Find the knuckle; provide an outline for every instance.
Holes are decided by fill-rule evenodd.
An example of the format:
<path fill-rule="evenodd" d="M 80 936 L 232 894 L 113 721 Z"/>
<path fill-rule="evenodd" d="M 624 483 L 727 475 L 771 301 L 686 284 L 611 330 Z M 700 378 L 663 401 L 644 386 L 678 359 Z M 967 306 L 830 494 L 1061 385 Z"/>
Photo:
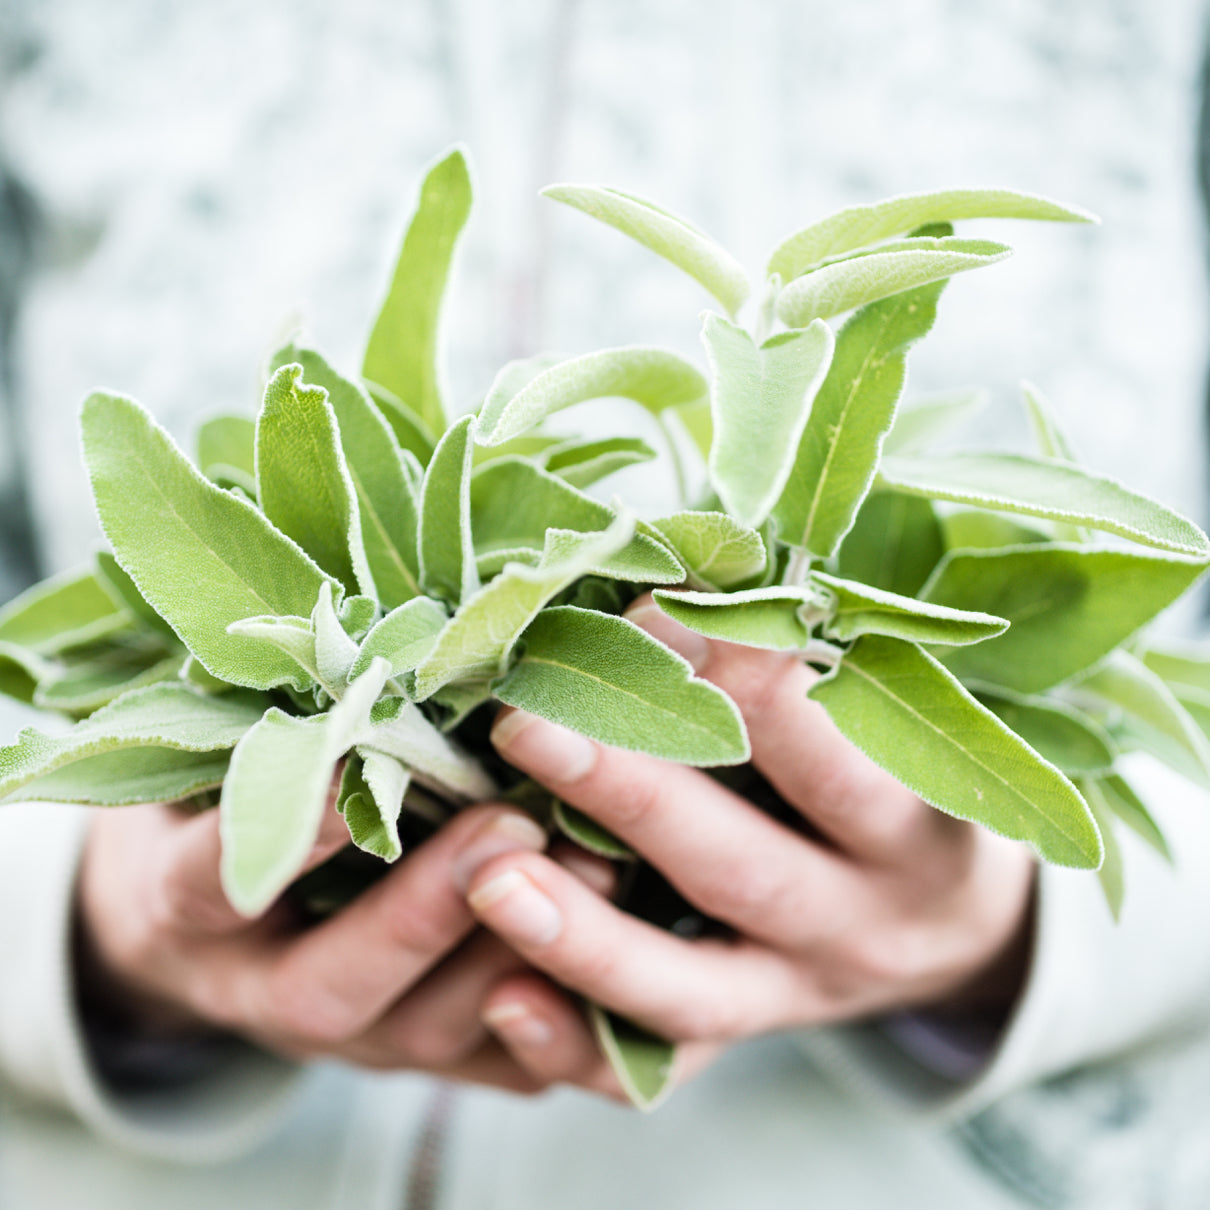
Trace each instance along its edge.
<path fill-rule="evenodd" d="M 619 793 L 609 809 L 610 822 L 624 829 L 642 830 L 647 821 L 662 808 L 662 796 L 659 779 L 650 777 L 635 777 L 618 788 Z"/>
<path fill-rule="evenodd" d="M 746 856 L 733 856 L 722 864 L 711 884 L 709 910 L 722 916 L 749 919 L 766 915 L 770 909 L 784 907 L 792 891 L 783 878 L 769 868 L 769 863 Z"/>
<path fill-rule="evenodd" d="M 451 1023 L 431 1020 L 406 1020 L 397 1024 L 391 1031 L 391 1040 L 397 1050 L 409 1061 L 420 1066 L 437 1070 L 450 1068 L 466 1057 L 482 1037 L 477 1031 L 454 1027 Z"/>
<path fill-rule="evenodd" d="M 272 975 L 267 982 L 260 1011 L 256 1015 L 260 1024 L 274 1032 L 287 1036 L 296 1044 L 321 1051 L 347 1044 L 361 1032 L 362 1023 L 356 1005 L 329 989 L 320 987 L 300 988 L 295 980 L 288 980 L 280 975 Z"/>
<path fill-rule="evenodd" d="M 444 954 L 460 934 L 451 921 L 450 914 L 435 903 L 411 902 L 406 905 L 388 902 L 385 906 L 385 926 L 387 943 L 393 950 L 430 955 Z"/>
<path fill-rule="evenodd" d="M 678 1040 L 686 1042 L 700 1042 L 729 1039 L 738 1035 L 739 1031 L 733 1007 L 720 998 L 710 999 L 696 999 L 676 1006 L 667 1014 L 671 1035 Z"/>

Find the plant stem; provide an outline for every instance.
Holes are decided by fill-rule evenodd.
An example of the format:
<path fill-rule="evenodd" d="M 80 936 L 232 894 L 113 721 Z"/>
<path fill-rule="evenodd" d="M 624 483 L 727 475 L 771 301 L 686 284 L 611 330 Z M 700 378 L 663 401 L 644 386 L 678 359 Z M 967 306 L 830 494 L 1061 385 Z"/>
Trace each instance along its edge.
<path fill-rule="evenodd" d="M 805 582 L 812 560 L 810 553 L 802 548 L 793 548 L 786 567 L 784 584 L 791 586 L 799 586 Z"/>

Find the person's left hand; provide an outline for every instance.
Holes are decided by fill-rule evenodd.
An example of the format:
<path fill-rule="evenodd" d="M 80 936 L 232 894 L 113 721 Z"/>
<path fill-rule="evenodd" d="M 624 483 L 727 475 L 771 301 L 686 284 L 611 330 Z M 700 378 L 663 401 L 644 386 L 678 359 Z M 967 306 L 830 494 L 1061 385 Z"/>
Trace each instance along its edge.
<path fill-rule="evenodd" d="M 1033 862 L 1026 848 L 930 808 L 846 741 L 806 691 L 818 675 L 796 657 L 707 640 L 679 626 L 651 604 L 640 600 L 628 617 L 678 651 L 740 706 L 751 736 L 754 765 L 808 824 L 801 833 L 785 826 L 701 771 L 606 747 L 521 711 L 502 711 L 492 735 L 502 756 L 624 839 L 702 912 L 730 927 L 733 937 L 684 940 L 624 912 L 541 854 L 516 852 L 487 861 L 471 878 L 467 897 L 478 919 L 540 972 L 510 976 L 494 988 L 482 1006 L 483 1021 L 539 1083 L 569 1082 L 617 1097 L 619 1088 L 575 1005 L 562 988 L 581 994 L 683 1046 L 679 1079 L 705 1064 L 721 1044 L 766 1032 L 816 1026 L 920 1007 L 1005 1015 L 1019 990 L 1027 958 Z"/>

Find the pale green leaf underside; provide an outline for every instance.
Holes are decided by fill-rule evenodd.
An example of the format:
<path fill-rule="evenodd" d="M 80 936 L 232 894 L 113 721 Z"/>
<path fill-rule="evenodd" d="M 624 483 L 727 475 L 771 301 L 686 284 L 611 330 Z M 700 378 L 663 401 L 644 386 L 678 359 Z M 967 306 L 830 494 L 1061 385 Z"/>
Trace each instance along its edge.
<path fill-rule="evenodd" d="M 694 587 L 727 589 L 761 574 L 767 565 L 768 553 L 760 533 L 740 523 L 725 513 L 685 511 L 657 519 L 649 524 L 672 546 L 688 570 L 690 582 Z"/>
<path fill-rule="evenodd" d="M 367 749 L 363 752 L 349 753 L 342 774 L 338 806 L 345 819 L 352 841 L 358 848 L 393 863 L 403 854 L 398 829 L 398 821 L 409 780 L 407 769 L 394 758 Z"/>
<path fill-rule="evenodd" d="M 438 160 L 428 171 L 421 187 L 418 204 L 407 228 L 388 292 L 373 326 L 364 357 L 362 377 L 383 386 L 414 410 L 429 430 L 439 435 L 446 428 L 446 409 L 442 396 L 438 359 L 441 310 L 454 251 L 472 205 L 472 188 L 466 157 L 457 147 Z"/>
<path fill-rule="evenodd" d="M 1065 545 L 1037 544 L 1000 550 L 950 552 L 920 593 L 925 599 L 955 608 L 984 612 L 1009 620 L 1010 630 L 983 643 L 946 652 L 943 658 L 952 672 L 1027 693 L 1041 692 L 1096 663 L 1177 598 L 1202 572 L 1204 564 L 1170 555 Z"/>
<path fill-rule="evenodd" d="M 630 1102 L 645 1113 L 657 1108 L 672 1090 L 676 1061 L 675 1045 L 592 1003 L 588 1005 L 590 1022 L 597 1041 Z"/>
<path fill-rule="evenodd" d="M 630 399 L 657 414 L 665 409 L 694 401 L 708 394 L 707 381 L 693 365 L 676 354 L 659 348 L 632 346 L 595 352 L 560 362 L 541 373 L 510 398 L 493 391 L 481 411 L 475 440 L 481 445 L 494 446 L 517 437 L 557 411 L 591 399 L 617 397 Z"/>
<path fill-rule="evenodd" d="M 431 650 L 437 635 L 446 623 L 448 615 L 439 603 L 427 597 L 418 597 L 396 608 L 379 621 L 364 639 L 350 673 L 353 679 L 365 671 L 374 658 L 381 657 L 389 662 L 392 677 L 415 668 Z"/>
<path fill-rule="evenodd" d="M 777 316 L 790 327 L 801 328 L 818 318 L 828 318 L 896 294 L 949 278 L 959 273 L 991 265 L 1005 259 L 1012 252 L 1004 245 L 989 241 L 946 238 L 928 242 L 934 246 L 871 253 L 836 262 L 814 270 L 790 283 L 778 297 Z"/>
<path fill-rule="evenodd" d="M 97 393 L 85 401 L 82 422 L 85 455 L 101 522 L 118 560 L 148 602 L 172 626 L 207 670 L 224 681 L 264 689 L 295 680 L 298 667 L 286 654 L 227 633 L 230 622 L 262 615 L 308 616 L 326 576 L 299 547 L 272 526 L 255 507 L 206 481 L 175 447 L 166 433 L 131 399 Z"/>
<path fill-rule="evenodd" d="M 1100 866 L 1102 850 L 1096 825 L 1073 785 L 990 712 L 976 702 L 944 667 L 914 645 L 879 636 L 864 636 L 851 648 L 837 669 L 811 687 L 810 696 L 822 704 L 840 731 L 875 762 L 931 804 L 948 813 L 980 823 L 1005 836 L 1030 843 L 1043 859 L 1061 865 L 1092 869 Z"/>
<path fill-rule="evenodd" d="M 170 749 L 190 753 L 212 753 L 234 747 L 242 735 L 259 720 L 267 703 L 257 694 L 233 693 L 217 697 L 203 695 L 180 683 L 163 683 L 133 690 L 104 707 L 63 735 L 49 736 L 30 728 L 22 731 L 13 745 L 0 750 L 0 797 L 9 796 L 69 764 L 130 748 Z M 143 766 L 145 772 L 156 767 L 152 761 Z M 101 782 L 97 792 L 104 794 L 107 788 Z M 90 794 L 87 801 L 99 801 Z M 121 762 L 110 762 L 120 769 Z"/>
<path fill-rule="evenodd" d="M 655 591 L 652 596 L 661 609 L 680 624 L 710 638 L 773 650 L 802 650 L 809 644 L 813 626 L 827 615 L 830 605 L 827 598 L 807 587 L 773 586 L 730 593 Z"/>
<path fill-rule="evenodd" d="M 781 333 L 758 348 L 746 331 L 719 316 L 707 314 L 702 332 L 711 372 L 711 400 L 714 437 L 709 458 L 710 480 L 729 514 L 743 524 L 754 528 L 764 522 L 786 486 L 812 403 L 829 369 L 835 342 L 831 329 L 819 320 L 803 330 Z"/>
<path fill-rule="evenodd" d="M 848 207 L 790 236 L 777 247 L 769 262 L 768 274 L 777 273 L 788 282 L 825 259 L 885 240 L 929 224 L 986 218 L 1004 218 L 1075 222 L 1096 222 L 1095 215 L 1030 194 L 1001 189 L 978 190 L 952 190 L 904 195 L 875 203 Z"/>
<path fill-rule="evenodd" d="M 1008 454 L 965 454 L 926 458 L 886 457 L 880 467 L 881 480 L 896 491 L 990 509 L 1025 514 L 1111 532 L 1161 550 L 1196 556 L 1210 556 L 1210 542 L 1197 526 L 1172 510 L 1106 476 L 1089 473 L 1063 461 L 1038 459 Z"/>
<path fill-rule="evenodd" d="M 542 189 L 542 195 L 576 208 L 624 233 L 678 267 L 696 280 L 734 315 L 746 299 L 750 289 L 746 273 L 735 258 L 693 225 L 646 200 L 612 188 L 592 185 L 558 184 Z"/>
<path fill-rule="evenodd" d="M 571 728 L 604 743 L 694 765 L 731 764 L 747 760 L 750 752 L 741 717 L 731 700 L 713 686 L 694 677 L 689 663 L 623 618 L 565 606 L 543 610 L 525 631 L 523 653 L 514 667 L 492 688 L 497 699 Z"/>
<path fill-rule="evenodd" d="M 814 570 L 810 577 L 813 584 L 835 595 L 835 612 L 824 624 L 825 636 L 842 642 L 851 640 L 863 634 L 879 634 L 919 643 L 957 645 L 976 643 L 999 634 L 1008 628 L 1008 621 L 980 612 L 958 610 L 932 604 Z"/>

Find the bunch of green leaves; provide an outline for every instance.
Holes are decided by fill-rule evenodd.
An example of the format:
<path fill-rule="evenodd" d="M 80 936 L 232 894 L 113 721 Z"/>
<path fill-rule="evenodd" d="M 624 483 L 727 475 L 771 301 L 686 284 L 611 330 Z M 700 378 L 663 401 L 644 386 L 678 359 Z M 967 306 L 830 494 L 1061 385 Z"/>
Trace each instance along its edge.
<path fill-rule="evenodd" d="M 736 322 L 751 289 L 738 262 L 697 228 L 644 200 L 603 187 L 554 186 L 546 194 L 625 233 L 695 278 L 722 306 L 703 320 L 704 365 L 659 347 L 627 346 L 561 358 L 540 355 L 503 366 L 478 408 L 458 414 L 445 397 L 438 334 L 450 265 L 472 201 L 466 158 L 454 150 L 428 171 L 358 375 L 343 375 L 317 351 L 291 342 L 273 357 L 256 418 L 222 416 L 201 426 L 194 464 L 134 400 L 98 392 L 82 408 L 84 457 L 109 550 L 83 571 L 39 585 L 0 611 L 0 690 L 77 720 L 64 734 L 28 730 L 0 754 L 0 797 L 106 805 L 219 796 L 224 889 L 240 911 L 257 914 L 293 883 L 315 838 L 333 780 L 352 844 L 387 864 L 458 805 L 504 793 L 585 848 L 639 868 L 623 843 L 568 805 L 553 800 L 493 757 L 483 724 L 499 702 L 527 710 L 606 743 L 710 768 L 746 763 L 750 747 L 739 710 L 680 657 L 620 615 L 646 589 L 672 618 L 705 636 L 798 654 L 823 673 L 810 692 L 854 745 L 937 808 L 1026 843 L 1045 861 L 1098 871 L 1115 914 L 1124 889 L 1114 828 L 1124 823 L 1166 855 L 1164 837 L 1118 767 L 1119 754 L 1139 747 L 1210 785 L 1210 660 L 1146 643 L 1139 632 L 1210 564 L 1206 535 L 1172 510 L 1080 465 L 1039 392 L 1025 391 L 1038 453 L 930 454 L 935 438 L 970 406 L 966 395 L 901 408 L 907 350 L 930 330 L 947 280 L 1010 255 L 1005 244 L 954 236 L 955 220 L 998 218 L 1088 222 L 1086 213 L 1014 191 L 945 191 L 850 208 L 796 233 L 774 250 L 750 328 Z M 594 440 L 559 432 L 549 418 L 576 403 L 630 399 L 659 418 L 672 459 L 700 458 L 707 495 L 654 518 L 587 489 L 658 452 L 632 431 Z M 652 1106 L 668 1086 L 672 1047 L 593 1007 L 600 1042 L 636 1104 Z M 668 924 L 687 907 L 638 896 L 625 906 Z"/>

